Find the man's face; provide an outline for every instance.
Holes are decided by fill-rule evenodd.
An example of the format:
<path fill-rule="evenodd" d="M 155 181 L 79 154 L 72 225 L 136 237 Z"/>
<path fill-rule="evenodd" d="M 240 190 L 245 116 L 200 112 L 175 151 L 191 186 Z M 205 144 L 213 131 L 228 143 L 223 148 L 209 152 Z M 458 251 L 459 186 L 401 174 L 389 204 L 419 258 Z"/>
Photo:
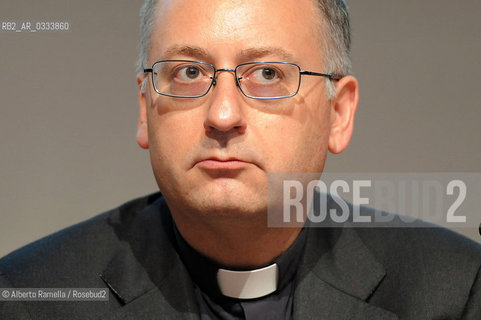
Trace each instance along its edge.
<path fill-rule="evenodd" d="M 236 84 L 232 72 L 219 72 L 216 84 L 205 97 L 192 99 L 165 97 L 154 92 L 150 80 L 146 94 L 140 94 L 140 120 L 148 121 L 139 127 L 138 140 L 141 146 L 149 148 L 154 173 L 160 189 L 172 210 L 184 210 L 233 215 L 248 215 L 267 211 L 267 174 L 273 172 L 322 172 L 332 126 L 336 118 L 332 103 L 327 99 L 323 77 L 303 77 L 299 93 L 295 97 L 268 101 L 254 100 L 243 96 Z M 183 59 L 201 61 L 213 64 L 217 69 L 226 68 L 234 69 L 238 64 L 255 61 L 285 61 L 298 64 L 304 71 L 331 72 L 323 69 L 323 57 L 318 25 L 319 16 L 313 0 L 206 0 L 200 1 L 166 0 L 160 2 L 156 15 L 151 42 L 149 66 L 156 61 L 167 59 Z"/>

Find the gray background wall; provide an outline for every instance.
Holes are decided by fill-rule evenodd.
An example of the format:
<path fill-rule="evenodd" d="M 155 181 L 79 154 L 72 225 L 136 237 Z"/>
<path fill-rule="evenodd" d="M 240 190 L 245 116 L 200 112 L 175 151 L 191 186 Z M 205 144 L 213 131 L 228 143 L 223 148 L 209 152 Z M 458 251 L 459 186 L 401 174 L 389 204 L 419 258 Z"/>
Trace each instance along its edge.
<path fill-rule="evenodd" d="M 2 0 L 0 4 L 0 21 L 43 20 L 70 21 L 72 31 L 65 33 L 0 33 L 0 256 L 31 241 L 118 205 L 130 199 L 156 190 L 147 153 L 136 146 L 135 139 L 137 108 L 134 62 L 137 54 L 139 0 L 95 1 L 91 0 L 75 1 L 47 0 L 37 1 Z M 333 172 L 480 172 L 481 160 L 480 140 L 481 90 L 481 2 L 477 0 L 450 1 L 444 0 L 351 0 L 354 71 L 361 84 L 361 99 L 352 143 L 345 153 L 329 157 L 326 170 Z M 479 241 L 480 237 L 474 227 L 458 230 Z"/>

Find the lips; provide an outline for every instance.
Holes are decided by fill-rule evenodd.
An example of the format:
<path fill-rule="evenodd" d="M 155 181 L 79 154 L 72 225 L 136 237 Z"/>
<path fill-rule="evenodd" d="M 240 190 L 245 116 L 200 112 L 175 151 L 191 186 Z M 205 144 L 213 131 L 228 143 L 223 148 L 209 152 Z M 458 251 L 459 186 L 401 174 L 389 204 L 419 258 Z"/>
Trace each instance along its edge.
<path fill-rule="evenodd" d="M 252 163 L 233 157 L 227 158 L 208 157 L 210 158 L 203 159 L 197 162 L 196 166 L 206 170 L 240 170 L 246 167 Z"/>

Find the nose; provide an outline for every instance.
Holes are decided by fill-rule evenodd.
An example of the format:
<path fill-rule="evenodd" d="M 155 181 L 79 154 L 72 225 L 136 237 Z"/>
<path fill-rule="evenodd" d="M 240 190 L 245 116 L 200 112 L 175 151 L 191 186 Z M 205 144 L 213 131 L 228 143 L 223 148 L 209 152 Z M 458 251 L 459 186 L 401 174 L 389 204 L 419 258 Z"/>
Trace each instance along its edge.
<path fill-rule="evenodd" d="M 213 83 L 212 94 L 209 106 L 209 109 L 204 122 L 204 126 L 207 133 L 231 133 L 229 132 L 243 133 L 246 128 L 246 121 L 243 112 L 242 104 L 243 100 L 238 88 L 235 79 L 235 74 L 233 69 L 218 69 Z"/>

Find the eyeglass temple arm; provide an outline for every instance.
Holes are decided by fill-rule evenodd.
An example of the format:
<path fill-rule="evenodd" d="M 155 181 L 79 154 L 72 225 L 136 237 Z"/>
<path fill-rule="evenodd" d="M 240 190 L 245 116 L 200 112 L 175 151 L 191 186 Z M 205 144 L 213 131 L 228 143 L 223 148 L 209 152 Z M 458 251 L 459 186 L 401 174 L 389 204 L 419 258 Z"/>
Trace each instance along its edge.
<path fill-rule="evenodd" d="M 303 75 L 317 76 L 326 77 L 330 79 L 331 80 L 337 81 L 343 78 L 343 76 L 335 74 L 330 74 L 320 73 L 308 71 L 300 71 L 300 74 Z"/>
<path fill-rule="evenodd" d="M 153 69 L 151 68 L 146 68 L 148 69 L 143 69 L 144 73 L 154 72 L 153 71 Z"/>

